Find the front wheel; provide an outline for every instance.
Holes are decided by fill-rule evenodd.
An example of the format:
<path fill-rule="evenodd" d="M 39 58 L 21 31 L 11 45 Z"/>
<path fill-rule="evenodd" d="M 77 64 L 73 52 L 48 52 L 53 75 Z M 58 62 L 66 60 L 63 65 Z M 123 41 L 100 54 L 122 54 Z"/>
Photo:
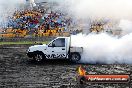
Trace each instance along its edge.
<path fill-rule="evenodd" d="M 78 53 L 71 53 L 70 57 L 71 61 L 76 62 L 78 62 L 81 58 L 80 54 Z"/>
<path fill-rule="evenodd" d="M 34 60 L 38 62 L 42 61 L 44 58 L 43 54 L 38 52 L 34 55 Z"/>

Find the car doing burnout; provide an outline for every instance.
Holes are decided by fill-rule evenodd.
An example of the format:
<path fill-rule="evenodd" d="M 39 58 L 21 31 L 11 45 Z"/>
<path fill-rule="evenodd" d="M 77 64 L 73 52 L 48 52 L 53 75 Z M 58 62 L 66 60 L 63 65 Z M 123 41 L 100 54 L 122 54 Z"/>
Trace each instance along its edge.
<path fill-rule="evenodd" d="M 36 45 L 29 47 L 29 48 L 27 52 L 27 56 L 30 58 L 32 58 L 37 61 L 41 61 L 45 59 L 69 59 L 74 62 L 78 62 L 81 58 L 81 53 L 83 52 L 83 48 L 81 47 L 77 47 L 71 46 L 71 38 L 69 37 L 57 37 L 57 38 L 53 40 L 48 44 L 46 45 L 47 44 L 40 45 Z"/>

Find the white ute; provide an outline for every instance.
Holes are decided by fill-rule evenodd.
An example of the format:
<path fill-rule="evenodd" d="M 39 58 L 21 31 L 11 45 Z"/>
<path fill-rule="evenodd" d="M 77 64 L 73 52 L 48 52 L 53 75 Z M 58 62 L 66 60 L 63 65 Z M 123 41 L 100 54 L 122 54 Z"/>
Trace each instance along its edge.
<path fill-rule="evenodd" d="M 47 44 L 40 45 L 36 45 L 29 47 L 28 51 L 27 52 L 27 56 L 31 58 L 32 58 L 37 61 L 41 61 L 45 59 L 69 59 L 74 62 L 78 62 L 81 58 L 81 53 L 83 52 L 83 48 L 81 47 L 77 47 L 71 46 L 71 41 L 70 37 L 57 37 L 57 38 L 53 40 L 48 44 L 46 45 Z"/>

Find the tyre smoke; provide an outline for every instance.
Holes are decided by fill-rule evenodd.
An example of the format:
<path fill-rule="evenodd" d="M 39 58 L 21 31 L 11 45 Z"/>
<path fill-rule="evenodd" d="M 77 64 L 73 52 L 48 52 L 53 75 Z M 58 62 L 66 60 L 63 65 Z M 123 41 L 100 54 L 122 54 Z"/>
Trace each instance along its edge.
<path fill-rule="evenodd" d="M 132 11 L 131 13 L 132 7 L 132 1 L 130 0 L 69 0 L 71 1 L 65 0 L 67 3 L 67 9 L 69 9 L 68 12 L 70 14 L 75 18 L 83 20 L 96 20 L 101 19 L 108 20 L 112 23 L 117 23 L 112 25 L 114 29 L 115 30 L 119 28 L 122 30 L 121 36 L 119 37 L 118 35 L 118 37 L 105 33 L 101 33 L 97 34 L 93 33 L 85 34 L 80 34 L 71 36 L 71 41 L 73 46 L 82 47 L 83 47 L 84 51 L 83 50 L 82 56 L 81 63 L 98 63 L 111 64 L 115 63 L 124 64 L 132 64 L 132 53 L 131 55 L 132 49 Z M 90 23 L 83 23 L 85 24 L 89 24 L 90 26 Z M 87 27 L 87 30 L 89 30 L 89 27 Z M 108 28 L 105 29 L 109 29 L 109 26 Z"/>
<path fill-rule="evenodd" d="M 132 47 L 132 33 L 131 33 L 120 38 L 116 38 L 107 34 L 103 33 L 99 33 L 101 34 L 92 34 L 86 35 L 80 34 L 71 36 L 72 44 L 73 46 L 82 47 L 83 47 L 83 51 L 84 50 L 81 56 L 82 56 L 81 62 L 84 63 L 100 63 L 111 64 L 115 63 L 126 64 L 132 64 L 132 55 L 131 53 L 132 49 L 131 45 Z"/>

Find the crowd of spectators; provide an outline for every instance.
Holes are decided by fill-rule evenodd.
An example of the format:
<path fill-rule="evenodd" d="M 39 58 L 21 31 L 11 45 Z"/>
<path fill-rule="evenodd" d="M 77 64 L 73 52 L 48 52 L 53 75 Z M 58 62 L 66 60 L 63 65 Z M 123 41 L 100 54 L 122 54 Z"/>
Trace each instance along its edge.
<path fill-rule="evenodd" d="M 71 19 L 64 15 L 64 14 L 57 12 L 50 11 L 52 12 L 50 13 L 48 13 L 44 15 L 42 19 L 43 19 L 42 23 L 40 23 L 42 24 L 37 27 L 41 30 L 50 30 L 48 29 L 53 30 L 51 29 L 55 30 L 54 29 L 64 28 L 65 31 L 67 31 L 67 26 L 69 26 L 71 22 Z"/>
<path fill-rule="evenodd" d="M 40 33 L 39 29 L 40 30 L 43 30 L 40 32 L 42 32 L 45 33 L 48 31 L 46 30 L 58 30 L 56 31 L 60 33 L 63 32 L 67 32 L 71 33 L 71 29 L 70 31 L 68 27 L 72 24 L 72 18 L 61 12 L 57 11 L 47 11 L 46 9 L 40 8 L 42 9 L 38 8 L 40 9 L 28 9 L 21 11 L 15 11 L 12 17 L 8 17 L 8 28 L 17 29 L 23 30 L 27 30 L 27 31 L 31 33 L 29 34 L 38 34 L 38 30 Z M 73 34 L 75 34 L 78 32 L 74 31 L 73 30 Z"/>
<path fill-rule="evenodd" d="M 67 29 L 65 28 L 70 25 L 71 21 L 71 19 L 67 17 L 63 14 L 58 12 L 54 12 L 52 11 L 49 13 L 44 13 L 46 12 L 42 9 L 38 9 L 40 10 L 32 10 L 16 11 L 13 16 L 14 17 L 8 17 L 9 21 L 8 22 L 8 27 L 11 27 L 17 29 L 31 29 L 36 28 L 42 30 L 46 30 L 58 28 L 63 28 Z"/>
<path fill-rule="evenodd" d="M 8 27 L 11 27 L 17 29 L 23 29 L 21 30 L 26 29 L 30 29 L 36 26 L 39 22 L 41 18 L 43 13 L 44 13 L 44 10 L 43 9 L 40 9 L 36 10 L 31 10 L 17 11 L 13 14 L 13 17 L 8 17 L 9 21 L 8 22 Z"/>

